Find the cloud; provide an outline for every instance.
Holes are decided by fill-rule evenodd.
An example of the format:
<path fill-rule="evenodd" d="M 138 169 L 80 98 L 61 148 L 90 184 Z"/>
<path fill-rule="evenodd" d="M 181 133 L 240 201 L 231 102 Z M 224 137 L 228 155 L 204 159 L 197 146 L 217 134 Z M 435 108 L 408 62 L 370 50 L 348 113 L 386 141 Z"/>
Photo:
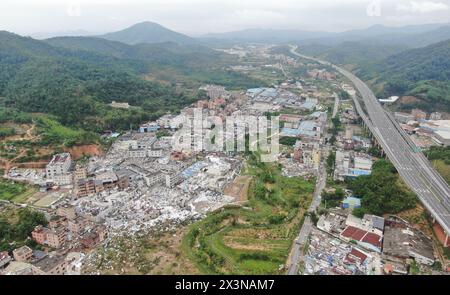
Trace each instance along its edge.
<path fill-rule="evenodd" d="M 424 1 L 420 2 L 416 1 L 410 1 L 409 4 L 401 4 L 397 5 L 397 10 L 400 11 L 414 13 L 428 13 L 432 12 L 448 10 L 450 8 L 447 4 L 440 2 Z"/>
<path fill-rule="evenodd" d="M 73 1 L 68 4 L 66 12 L 69 17 L 80 17 L 82 13 L 81 8 L 81 6 L 79 2 L 78 2 Z"/>

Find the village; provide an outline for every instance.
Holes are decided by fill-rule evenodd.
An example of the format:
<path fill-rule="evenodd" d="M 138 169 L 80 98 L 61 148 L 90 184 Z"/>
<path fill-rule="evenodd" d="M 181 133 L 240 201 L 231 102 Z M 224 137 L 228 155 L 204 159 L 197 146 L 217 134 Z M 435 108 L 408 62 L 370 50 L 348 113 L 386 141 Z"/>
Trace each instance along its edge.
<path fill-rule="evenodd" d="M 368 153 L 374 144 L 362 126 L 351 99 L 342 97 L 339 91 L 355 96 L 355 90 L 343 81 L 338 81 L 335 74 L 321 68 L 314 68 L 307 72 L 308 79 L 286 79 L 283 83 L 270 87 L 252 88 L 245 91 L 229 91 L 221 85 L 204 85 L 199 89 L 206 92 L 208 99 L 199 101 L 175 114 L 168 113 L 155 121 L 147 122 L 128 132 L 106 134 L 113 142 L 105 154 L 77 161 L 67 152 L 55 154 L 44 169 L 22 168 L 12 167 L 5 176 L 8 181 L 23 182 L 39 187 L 39 192 L 18 205 L 7 201 L 0 203 L 0 209 L 10 206 L 27 207 L 45 213 L 49 225 L 39 225 L 33 231 L 30 238 L 40 245 L 39 249 L 23 246 L 14 250 L 11 257 L 6 251 L 0 255 L 0 271 L 5 274 L 82 274 L 84 261 L 99 248 L 108 246 L 112 239 L 125 235 L 145 235 L 157 229 L 161 230 L 172 229 L 184 223 L 192 223 L 227 205 L 243 206 L 249 190 L 249 181 L 242 181 L 241 174 L 245 164 L 245 155 L 240 151 L 218 150 L 195 149 L 190 146 L 174 144 L 181 129 L 199 113 L 205 118 L 213 116 L 226 121 L 244 116 L 268 117 L 278 116 L 281 123 L 279 134 L 281 147 L 276 157 L 284 176 L 311 178 L 319 176 L 330 152 L 335 155 L 332 167 L 332 181 L 342 182 L 346 179 L 371 174 L 376 157 Z M 362 219 L 351 215 L 353 209 L 361 207 L 361 200 L 347 190 L 344 197 L 336 206 L 320 214 L 305 247 L 302 274 L 408 274 L 412 263 L 432 267 L 437 257 L 431 238 L 401 218 L 394 216 L 384 217 L 366 214 Z M 296 61 L 283 55 L 275 55 L 275 59 L 289 66 L 298 66 Z M 334 92 L 325 91 L 314 84 L 315 80 L 330 83 Z M 231 135 L 232 140 L 245 137 L 245 129 L 235 128 Z M 254 71 L 251 67 L 237 67 L 235 71 Z M 212 129 L 213 122 L 206 120 L 206 125 Z M 234 54 L 242 54 L 244 49 L 236 49 Z M 326 186 L 325 191 L 334 191 L 334 187 Z M 196 135 L 188 133 L 195 144 Z M 412 126 L 408 117 L 405 124 Z"/>

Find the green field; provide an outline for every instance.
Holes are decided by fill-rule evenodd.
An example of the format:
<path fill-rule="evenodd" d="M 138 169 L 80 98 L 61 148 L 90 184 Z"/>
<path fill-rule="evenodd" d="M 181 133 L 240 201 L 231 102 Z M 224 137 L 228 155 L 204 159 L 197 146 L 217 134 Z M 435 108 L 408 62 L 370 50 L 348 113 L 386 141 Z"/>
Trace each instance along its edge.
<path fill-rule="evenodd" d="M 5 180 L 4 179 L 0 179 L 0 199 L 3 200 L 14 201 L 15 203 L 17 199 L 18 200 L 20 201 L 28 196 L 29 196 L 29 191 L 30 191 L 29 187 L 24 184 Z"/>
<path fill-rule="evenodd" d="M 98 136 L 90 132 L 87 132 L 80 129 L 76 129 L 65 126 L 48 116 L 39 116 L 38 121 L 38 128 L 39 132 L 42 136 L 42 144 L 63 144 L 67 146 L 95 143 L 98 139 Z"/>
<path fill-rule="evenodd" d="M 311 201 L 315 183 L 314 179 L 308 181 L 301 178 L 288 178 L 282 176 L 280 167 L 276 165 L 260 163 L 251 155 L 247 161 L 245 174 L 253 176 L 253 181 L 249 194 L 249 201 L 242 207 L 227 207 L 216 212 L 210 214 L 203 220 L 191 226 L 182 243 L 182 250 L 197 266 L 202 273 L 211 274 L 279 274 L 283 273 L 282 267 L 286 262 L 292 243 L 303 221 L 304 214 Z"/>

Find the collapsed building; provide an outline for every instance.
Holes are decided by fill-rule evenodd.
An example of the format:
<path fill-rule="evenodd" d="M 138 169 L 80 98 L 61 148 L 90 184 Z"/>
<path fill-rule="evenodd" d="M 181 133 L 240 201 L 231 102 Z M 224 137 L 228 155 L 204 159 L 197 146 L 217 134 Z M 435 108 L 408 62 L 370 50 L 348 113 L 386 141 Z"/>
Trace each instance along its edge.
<path fill-rule="evenodd" d="M 386 224 L 384 233 L 383 254 L 387 256 L 392 256 L 398 258 L 405 259 L 412 258 L 419 263 L 432 266 L 435 260 L 432 240 L 418 229 L 413 227 L 406 221 L 395 216 L 391 216 L 386 220 Z"/>

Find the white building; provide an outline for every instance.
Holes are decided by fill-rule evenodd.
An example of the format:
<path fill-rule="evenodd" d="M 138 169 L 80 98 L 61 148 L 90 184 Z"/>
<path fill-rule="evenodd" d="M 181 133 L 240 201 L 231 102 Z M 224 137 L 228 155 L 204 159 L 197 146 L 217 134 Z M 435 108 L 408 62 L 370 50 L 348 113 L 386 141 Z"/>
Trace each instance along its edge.
<path fill-rule="evenodd" d="M 145 158 L 147 155 L 147 150 L 143 148 L 132 148 L 130 147 L 128 151 L 128 156 L 131 158 Z"/>
<path fill-rule="evenodd" d="M 54 155 L 52 159 L 46 167 L 46 174 L 47 178 L 51 179 L 55 177 L 54 176 L 63 174 L 68 172 L 71 166 L 72 162 L 71 157 L 69 153 L 61 153 L 63 154 L 58 154 Z"/>
<path fill-rule="evenodd" d="M 151 173 L 144 176 L 147 186 L 151 187 L 159 183 L 164 183 L 166 180 L 165 176 L 163 173 L 159 172 L 153 172 L 155 173 Z"/>
<path fill-rule="evenodd" d="M 183 181 L 183 177 L 179 174 L 174 174 L 170 173 L 172 174 L 165 174 L 165 183 L 166 187 L 167 187 L 171 188 L 175 186 Z"/>
<path fill-rule="evenodd" d="M 59 185 L 68 185 L 72 183 L 72 176 L 69 172 L 72 164 L 71 155 L 68 153 L 55 154 L 52 159 L 46 167 L 46 176 L 48 180 L 52 180 Z"/>
<path fill-rule="evenodd" d="M 151 149 L 147 150 L 147 156 L 150 157 L 156 158 L 158 157 L 162 157 L 163 155 L 163 150 L 161 149 Z"/>

